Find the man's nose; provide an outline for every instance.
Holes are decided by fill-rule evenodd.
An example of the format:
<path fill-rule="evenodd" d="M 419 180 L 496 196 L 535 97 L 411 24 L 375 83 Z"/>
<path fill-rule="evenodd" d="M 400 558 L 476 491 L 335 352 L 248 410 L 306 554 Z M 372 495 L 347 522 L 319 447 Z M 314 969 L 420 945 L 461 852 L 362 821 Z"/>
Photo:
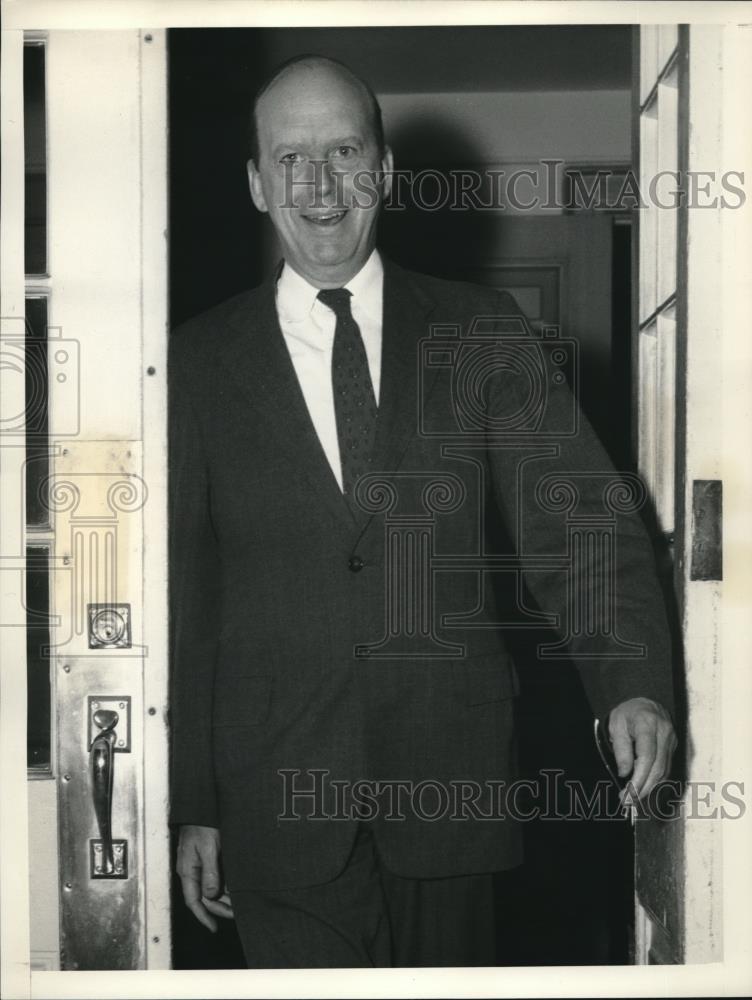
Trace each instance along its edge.
<path fill-rule="evenodd" d="M 336 182 L 332 165 L 328 160 L 316 160 L 311 162 L 312 172 L 312 190 L 316 201 L 319 202 L 329 198 L 335 190 Z"/>

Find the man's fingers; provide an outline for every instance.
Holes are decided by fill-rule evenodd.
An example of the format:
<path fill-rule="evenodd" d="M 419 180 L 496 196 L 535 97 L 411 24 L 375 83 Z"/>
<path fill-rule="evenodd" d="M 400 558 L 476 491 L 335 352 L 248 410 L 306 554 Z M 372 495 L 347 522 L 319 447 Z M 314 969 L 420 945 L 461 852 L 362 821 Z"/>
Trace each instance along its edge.
<path fill-rule="evenodd" d="M 180 873 L 184 900 L 187 907 L 199 921 L 203 925 L 213 933 L 217 930 L 216 920 L 208 913 L 201 900 L 200 873 L 200 868 L 195 867 Z"/>
<path fill-rule="evenodd" d="M 673 728 L 669 722 L 660 719 L 658 724 L 656 740 L 656 754 L 654 763 L 641 791 L 640 798 L 648 796 L 658 783 L 668 776 L 670 769 L 672 755 L 677 743 Z"/>
<path fill-rule="evenodd" d="M 220 888 L 219 873 L 216 869 L 216 857 L 213 862 L 209 861 L 209 864 L 214 864 L 215 868 L 211 869 L 206 863 L 202 869 L 201 882 L 201 891 L 203 896 L 213 899 L 219 894 Z"/>
<path fill-rule="evenodd" d="M 187 906 L 200 923 L 213 933 L 217 932 L 218 926 L 216 920 L 208 911 L 206 907 L 201 902 Z"/>
<path fill-rule="evenodd" d="M 216 842 L 210 837 L 193 838 L 182 852 L 178 862 L 178 874 L 183 878 L 183 873 L 189 870 L 198 884 L 200 891 L 197 895 L 206 896 L 212 899 L 219 895 L 220 890 L 219 873 L 219 853 Z"/>
<path fill-rule="evenodd" d="M 657 755 L 653 766 L 645 781 L 639 794 L 639 799 L 645 799 L 662 778 L 665 770 L 665 762 L 660 753 Z"/>
<path fill-rule="evenodd" d="M 637 794 L 641 797 L 643 788 L 656 760 L 657 748 L 657 742 L 655 724 L 651 725 L 646 722 L 640 722 L 636 728 L 635 737 L 635 750 L 636 754 L 634 768 L 631 781 Z"/>
<path fill-rule="evenodd" d="M 644 799 L 669 773 L 672 755 L 678 743 L 669 715 L 661 705 L 648 699 L 636 698 L 621 703 L 610 713 L 609 730 L 620 778 L 631 776 L 628 784 L 621 794 L 622 803 L 634 798 Z"/>
<path fill-rule="evenodd" d="M 213 899 L 203 898 L 202 903 L 206 910 L 219 917 L 226 919 L 233 919 L 234 915 L 229 896 L 225 894 L 218 899 Z"/>
<path fill-rule="evenodd" d="M 200 868 L 196 866 L 192 868 L 179 869 L 178 873 L 180 877 L 185 901 L 189 906 L 198 901 L 200 897 Z"/>
<path fill-rule="evenodd" d="M 218 925 L 212 910 L 205 904 L 219 896 L 221 889 L 219 870 L 219 835 L 216 829 L 196 826 L 182 827 L 178 847 L 177 872 L 181 879 L 183 894 L 186 905 L 200 923 L 213 933 L 217 931 Z M 218 915 L 225 916 L 224 910 Z"/>
<path fill-rule="evenodd" d="M 634 758 L 632 746 L 632 740 L 624 721 L 620 720 L 614 723 L 613 719 L 610 728 L 610 736 L 619 777 L 625 778 L 631 773 L 634 762 Z"/>

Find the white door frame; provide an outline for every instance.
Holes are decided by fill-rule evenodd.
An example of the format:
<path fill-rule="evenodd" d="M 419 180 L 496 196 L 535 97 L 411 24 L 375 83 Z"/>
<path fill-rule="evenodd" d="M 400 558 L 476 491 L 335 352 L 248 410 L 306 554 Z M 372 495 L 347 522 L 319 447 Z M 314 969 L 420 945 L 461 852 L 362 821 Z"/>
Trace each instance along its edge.
<path fill-rule="evenodd" d="M 732 617 L 738 631 L 749 635 L 749 623 L 741 620 L 729 598 L 742 549 L 739 528 L 741 455 L 733 453 L 750 421 L 735 362 L 749 357 L 749 341 L 739 351 L 750 286 L 748 277 L 750 208 L 725 189 L 721 179 L 727 171 L 749 171 L 750 133 L 739 128 L 738 97 L 750 80 L 752 31 L 719 25 L 690 25 L 686 30 L 687 55 L 678 70 L 689 127 L 680 128 L 677 163 L 676 65 L 671 56 L 677 41 L 677 25 L 642 26 L 640 90 L 641 118 L 641 185 L 644 191 L 658 170 L 685 169 L 689 204 L 677 231 L 678 210 L 649 208 L 640 212 L 639 383 L 640 466 L 651 488 L 661 529 L 676 534 L 674 553 L 687 699 L 687 786 L 681 830 L 652 824 L 638 831 L 638 889 L 636 924 L 637 962 L 718 963 L 728 956 L 728 934 L 735 936 L 739 918 L 729 918 L 743 868 L 727 848 L 750 823 L 724 800 L 724 784 L 745 781 L 738 737 L 743 731 L 741 691 L 750 691 L 749 672 L 739 654 L 739 635 L 726 629 Z M 695 545 L 695 482 L 721 482 L 723 489 L 723 572 L 720 580 L 693 573 Z M 688 179 L 694 172 L 700 179 L 698 188 Z"/>
<path fill-rule="evenodd" d="M 23 448 L 4 446 L 0 437 L 0 639 L 0 760 L 3 765 L 3 804 L 0 808 L 0 953 L 13 956 L 13 963 L 3 962 L 0 979 L 0 994 L 22 997 L 29 988 L 29 865 L 26 758 L 26 689 L 25 678 L 26 644 L 23 601 L 24 529 L 23 499 L 20 488 L 24 457 Z M 22 336 L 25 308 L 24 257 L 24 166 L 23 121 L 17 110 L 21 107 L 23 70 L 23 31 L 3 31 L 0 99 L 2 134 L 2 184 L 0 188 L 0 302 L 0 348 Z M 3 428 L 25 411 L 25 381 L 3 365 L 0 369 L 0 411 Z M 12 672 L 8 663 L 18 665 Z"/>
<path fill-rule="evenodd" d="M 723 234 L 725 269 L 724 315 L 741 317 L 740 327 L 721 344 L 724 393 L 714 417 L 724 424 L 721 439 L 725 500 L 724 605 L 722 611 L 722 639 L 726 664 L 721 695 L 723 760 L 728 774 L 750 781 L 749 705 L 752 697 L 748 659 L 751 646 L 749 521 L 752 487 L 748 457 L 739 455 L 740 443 L 752 441 L 752 417 L 748 403 L 752 352 L 748 334 L 752 264 L 749 187 L 747 206 L 733 216 Z M 25 719 L 25 686 L 19 682 L 17 665 L 25 655 L 22 628 L 1 629 L 3 668 L 0 677 L 0 749 L 3 759 L 3 806 L 0 812 L 0 869 L 3 996 L 71 997 L 136 996 L 247 996 L 251 979 L 262 996 L 284 988 L 279 977 L 263 986 L 252 974 L 213 974 L 208 979 L 189 974 L 136 973 L 105 982 L 82 973 L 29 973 L 28 829 L 25 808 L 27 785 L 24 755 L 19 752 L 19 719 Z M 22 136 L 19 110 L 22 29 L 71 28 L 71 9 L 79 19 L 77 27 L 137 29 L 150 22 L 156 29 L 201 24 L 214 27 L 280 25 L 288 16 L 277 4 L 216 2 L 202 7 L 148 3 L 53 4 L 28 0 L 4 11 L 2 74 L 3 181 L 2 190 L 2 332 L 23 314 L 23 281 L 12 261 L 22 259 L 23 231 L 21 210 L 23 203 Z M 724 963 L 692 968 L 644 969 L 593 969 L 563 977 L 561 970 L 505 970 L 482 980 L 488 995 L 498 995 L 499 986 L 518 995 L 576 995 L 585 990 L 654 995 L 656 990 L 703 994 L 743 991 L 749 985 L 752 881 L 749 852 L 751 816 L 723 827 L 723 869 Z M 19 470 L 16 454 L 2 448 L 2 565 L 0 597 L 0 620 L 18 622 L 22 607 L 19 588 L 7 582 L 22 579 L 12 560 L 20 549 L 20 495 L 13 482 Z M 728 83 L 722 114 L 741 116 L 737 101 L 752 90 L 749 28 L 732 28 L 723 66 Z M 397 15 L 392 5 L 355 8 L 354 22 L 392 24 L 403 17 L 417 23 L 451 23 L 478 16 L 476 7 L 461 13 L 444 8 L 427 9 L 404 0 Z M 751 21 L 749 5 L 716 4 L 681 9 L 682 19 L 693 22 Z M 752 177 L 752 153 L 749 130 L 729 130 L 723 140 L 730 162 L 746 171 L 747 185 Z M 295 8 L 295 23 L 321 26 L 340 22 L 341 5 L 313 3 Z M 545 21 L 592 22 L 592 6 L 570 3 L 559 11 L 546 10 Z M 629 17 L 661 23 L 677 19 L 661 4 L 634 4 Z M 24 404 L 20 388 L 1 374 L 4 412 L 17 412 Z M 396 969 L 392 979 L 396 989 L 430 988 L 431 972 L 420 970 L 400 979 Z M 454 996 L 471 987 L 468 972 L 443 972 L 441 988 Z M 327 989 L 317 976 L 290 977 L 288 996 Z M 366 972 L 341 984 L 352 995 L 374 987 Z M 484 5 L 483 20 L 502 23 L 511 17 L 511 9 Z M 164 307 L 159 278 L 143 287 L 158 311 Z M 151 417 L 161 412 L 152 399 L 144 402 Z M 522 19 L 538 16 L 530 4 L 518 16 Z M 611 20 L 624 21 L 625 8 L 614 9 Z M 151 482 L 155 473 L 145 460 L 144 469 Z M 164 202 L 153 217 L 164 220 Z"/>
<path fill-rule="evenodd" d="M 15 806 L 0 811 L 3 954 L 27 955 L 19 963 L 3 963 L 3 995 L 12 996 L 29 983 L 29 966 L 56 968 L 58 902 L 70 892 L 74 912 L 83 898 L 113 900 L 118 887 L 89 880 L 87 848 L 93 818 L 86 726 L 81 724 L 82 691 L 75 691 L 77 716 L 68 703 L 56 712 L 55 705 L 78 676 L 93 678 L 93 695 L 112 688 L 132 698 L 132 757 L 116 759 L 114 803 L 128 809 L 119 822 L 129 824 L 132 852 L 131 874 L 138 944 L 135 968 L 168 969 L 170 958 L 167 697 L 168 654 L 167 567 L 167 153 L 166 32 L 133 29 L 120 31 L 34 31 L 46 47 L 48 196 L 48 276 L 34 277 L 34 290 L 49 296 L 50 368 L 67 341 L 76 345 L 79 381 L 50 379 L 49 410 L 52 483 L 67 489 L 65 478 L 92 486 L 95 508 L 109 485 L 121 492 L 106 495 L 105 515 L 131 531 L 118 554 L 119 598 L 133 605 L 133 650 L 91 651 L 86 633 L 72 627 L 74 575 L 62 566 L 77 561 L 69 554 L 64 502 L 54 514 L 56 563 L 50 588 L 57 625 L 51 628 L 52 774 L 27 784 L 24 737 L 26 712 L 23 554 L 25 543 L 22 434 L 0 436 L 2 479 L 2 592 L 0 600 L 3 671 L 1 681 L 3 800 Z M 2 337 L 4 350 L 23 360 L 24 303 L 23 30 L 3 31 Z M 3 429 L 25 409 L 23 369 L 2 365 Z M 54 859 L 55 828 L 66 831 L 66 806 L 75 789 L 74 821 L 83 825 L 74 865 L 65 853 Z M 145 483 L 143 499 L 127 495 L 130 483 Z M 91 595 L 91 578 L 78 596 L 85 601 L 108 599 Z M 91 532 L 91 511 L 83 511 L 85 532 Z M 53 752 L 58 736 L 66 756 Z M 45 863 L 35 862 L 42 845 Z"/>

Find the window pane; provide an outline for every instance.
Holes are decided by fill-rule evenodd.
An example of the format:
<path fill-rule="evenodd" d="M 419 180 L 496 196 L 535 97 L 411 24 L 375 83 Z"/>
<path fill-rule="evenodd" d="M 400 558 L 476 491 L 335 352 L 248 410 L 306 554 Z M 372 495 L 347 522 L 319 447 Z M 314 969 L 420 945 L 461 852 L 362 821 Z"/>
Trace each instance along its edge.
<path fill-rule="evenodd" d="M 45 90 L 45 50 L 42 44 L 31 44 L 24 47 L 24 135 L 25 157 L 25 270 L 27 274 L 46 274 L 47 256 L 47 195 L 46 172 L 46 113 Z"/>
<path fill-rule="evenodd" d="M 50 661 L 49 652 L 50 639 L 49 624 L 50 598 L 49 551 L 47 546 L 31 545 L 26 548 L 27 565 L 26 572 L 27 668 L 27 766 L 36 770 L 46 770 L 50 768 L 51 728 Z"/>
<path fill-rule="evenodd" d="M 26 402 L 26 526 L 40 528 L 47 527 L 49 522 L 49 511 L 45 488 L 49 466 L 48 411 L 47 300 L 44 296 L 27 297 L 25 305 L 26 319 L 25 354 Z"/>

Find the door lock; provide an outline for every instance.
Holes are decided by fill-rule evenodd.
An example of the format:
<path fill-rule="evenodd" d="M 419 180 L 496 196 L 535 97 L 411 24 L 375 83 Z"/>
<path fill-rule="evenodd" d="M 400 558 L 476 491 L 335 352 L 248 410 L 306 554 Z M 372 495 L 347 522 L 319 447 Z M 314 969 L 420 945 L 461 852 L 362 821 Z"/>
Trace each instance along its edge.
<path fill-rule="evenodd" d="M 87 604 L 88 616 L 89 648 L 131 648 L 131 604 Z"/>

